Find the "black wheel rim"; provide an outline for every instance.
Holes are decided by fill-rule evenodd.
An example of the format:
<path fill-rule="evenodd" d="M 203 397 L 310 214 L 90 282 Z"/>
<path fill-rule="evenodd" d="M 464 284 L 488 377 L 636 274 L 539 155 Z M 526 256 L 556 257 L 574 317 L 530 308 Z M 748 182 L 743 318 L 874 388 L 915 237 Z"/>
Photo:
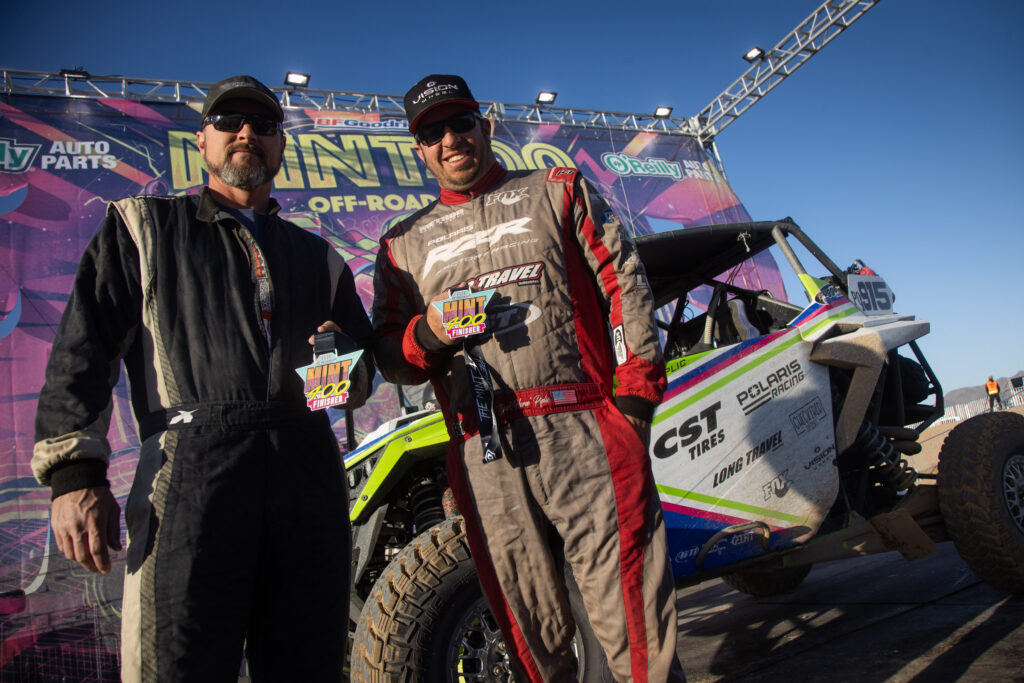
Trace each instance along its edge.
<path fill-rule="evenodd" d="M 485 598 L 480 596 L 465 612 L 462 619 L 452 633 L 446 655 L 447 683 L 465 683 L 497 681 L 505 683 L 514 683 L 506 642 Z M 580 653 L 580 636 L 578 628 L 570 648 L 577 657 L 579 681 L 584 679 L 584 663 Z"/>
<path fill-rule="evenodd" d="M 448 680 L 454 683 L 468 683 L 478 681 L 512 681 L 506 643 L 485 599 L 481 597 L 469 607 L 452 633 L 446 656 Z"/>

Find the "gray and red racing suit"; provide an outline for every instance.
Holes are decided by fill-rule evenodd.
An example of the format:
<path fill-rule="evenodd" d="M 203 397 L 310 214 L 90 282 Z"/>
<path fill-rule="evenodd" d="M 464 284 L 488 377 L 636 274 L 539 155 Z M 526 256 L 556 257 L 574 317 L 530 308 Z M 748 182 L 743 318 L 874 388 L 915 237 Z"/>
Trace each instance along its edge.
<path fill-rule="evenodd" d="M 347 627 L 350 547 L 347 485 L 328 415 L 308 411 L 296 367 L 310 364 L 313 351 L 307 340 L 325 320 L 334 320 L 359 346 L 370 346 L 372 331 L 346 263 L 326 241 L 279 218 L 275 201 L 258 237 L 205 192 L 187 197 L 134 197 L 111 203 L 104 223 L 85 251 L 52 350 L 38 404 L 33 471 L 55 495 L 106 483 L 111 396 L 122 358 L 126 367 L 141 445 L 138 466 L 124 510 L 129 539 L 122 619 L 123 680 L 235 680 L 244 640 L 248 643 L 251 671 L 260 680 L 340 680 Z"/>
<path fill-rule="evenodd" d="M 674 596 L 663 521 L 645 446 L 623 413 L 649 419 L 665 388 L 665 372 L 646 277 L 631 240 L 612 211 L 574 168 L 509 173 L 497 165 L 468 194 L 442 190 L 440 201 L 403 220 L 383 236 L 378 254 L 372 319 L 378 336 L 376 362 L 385 379 L 410 385 L 431 379 L 452 435 L 447 464 L 449 480 L 465 522 L 480 581 L 520 668 L 534 681 L 573 680 L 575 663 L 570 648 L 574 625 L 553 544 L 561 543 L 595 631 L 618 680 L 665 681 L 677 670 Z M 485 311 L 487 332 L 461 346 L 446 347 L 428 330 L 423 313 L 435 295 L 457 286 L 496 291 Z M 483 365 L 493 411 L 478 407 L 482 389 L 473 390 L 473 366 Z M 502 455 L 484 463 L 484 446 L 488 417 L 492 419 Z"/>

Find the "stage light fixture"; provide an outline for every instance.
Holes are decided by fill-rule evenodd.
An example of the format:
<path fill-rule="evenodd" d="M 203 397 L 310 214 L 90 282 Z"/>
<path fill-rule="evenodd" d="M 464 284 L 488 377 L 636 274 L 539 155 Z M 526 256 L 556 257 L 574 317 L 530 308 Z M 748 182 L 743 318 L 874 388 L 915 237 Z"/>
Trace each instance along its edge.
<path fill-rule="evenodd" d="M 91 77 L 90 73 L 82 67 L 76 65 L 71 69 L 61 69 L 59 73 L 62 76 L 66 77 L 87 79 Z"/>
<path fill-rule="evenodd" d="M 653 116 L 656 118 L 667 118 L 671 115 L 673 108 L 665 106 L 658 106 L 654 111 Z"/>
<path fill-rule="evenodd" d="M 293 88 L 304 88 L 308 86 L 310 80 L 310 76 L 311 75 L 288 71 L 286 74 L 284 84 Z"/>
<path fill-rule="evenodd" d="M 760 59 L 763 59 L 766 54 L 764 50 L 757 46 L 754 46 L 743 55 L 743 59 L 749 63 L 752 63 Z"/>
<path fill-rule="evenodd" d="M 553 105 L 557 96 L 557 92 L 545 91 L 540 91 L 536 99 L 536 103 L 539 105 Z"/>

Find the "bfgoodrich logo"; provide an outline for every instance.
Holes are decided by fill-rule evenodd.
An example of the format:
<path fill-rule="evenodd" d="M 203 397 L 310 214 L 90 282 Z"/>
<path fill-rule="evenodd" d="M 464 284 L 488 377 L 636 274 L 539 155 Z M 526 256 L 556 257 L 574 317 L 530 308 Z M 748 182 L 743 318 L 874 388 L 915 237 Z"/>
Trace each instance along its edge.
<path fill-rule="evenodd" d="M 23 173 L 29 169 L 39 150 L 41 145 L 29 144 L 18 144 L 15 139 L 0 138 L 0 172 L 13 173 Z"/>
<path fill-rule="evenodd" d="M 374 132 L 406 132 L 408 124 L 405 119 L 388 119 L 372 121 L 349 117 L 338 117 L 325 116 L 316 118 L 314 124 L 316 129 L 356 129 Z"/>

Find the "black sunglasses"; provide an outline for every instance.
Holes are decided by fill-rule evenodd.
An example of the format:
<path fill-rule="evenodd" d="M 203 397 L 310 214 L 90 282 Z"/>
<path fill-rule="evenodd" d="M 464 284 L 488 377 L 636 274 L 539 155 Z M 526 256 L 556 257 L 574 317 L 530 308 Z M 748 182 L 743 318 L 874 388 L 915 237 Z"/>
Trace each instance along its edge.
<path fill-rule="evenodd" d="M 257 135 L 266 136 L 273 135 L 279 132 L 281 124 L 275 120 L 258 114 L 246 113 L 228 113 L 226 114 L 211 114 L 205 118 L 202 125 L 212 124 L 217 131 L 235 133 L 240 131 L 247 121 L 250 125 Z"/>
<path fill-rule="evenodd" d="M 444 137 L 446 129 L 450 129 L 453 133 L 460 134 L 470 131 L 481 118 L 477 113 L 468 111 L 451 116 L 441 121 L 419 127 L 415 135 L 416 140 L 421 144 L 431 146 L 437 143 Z"/>

